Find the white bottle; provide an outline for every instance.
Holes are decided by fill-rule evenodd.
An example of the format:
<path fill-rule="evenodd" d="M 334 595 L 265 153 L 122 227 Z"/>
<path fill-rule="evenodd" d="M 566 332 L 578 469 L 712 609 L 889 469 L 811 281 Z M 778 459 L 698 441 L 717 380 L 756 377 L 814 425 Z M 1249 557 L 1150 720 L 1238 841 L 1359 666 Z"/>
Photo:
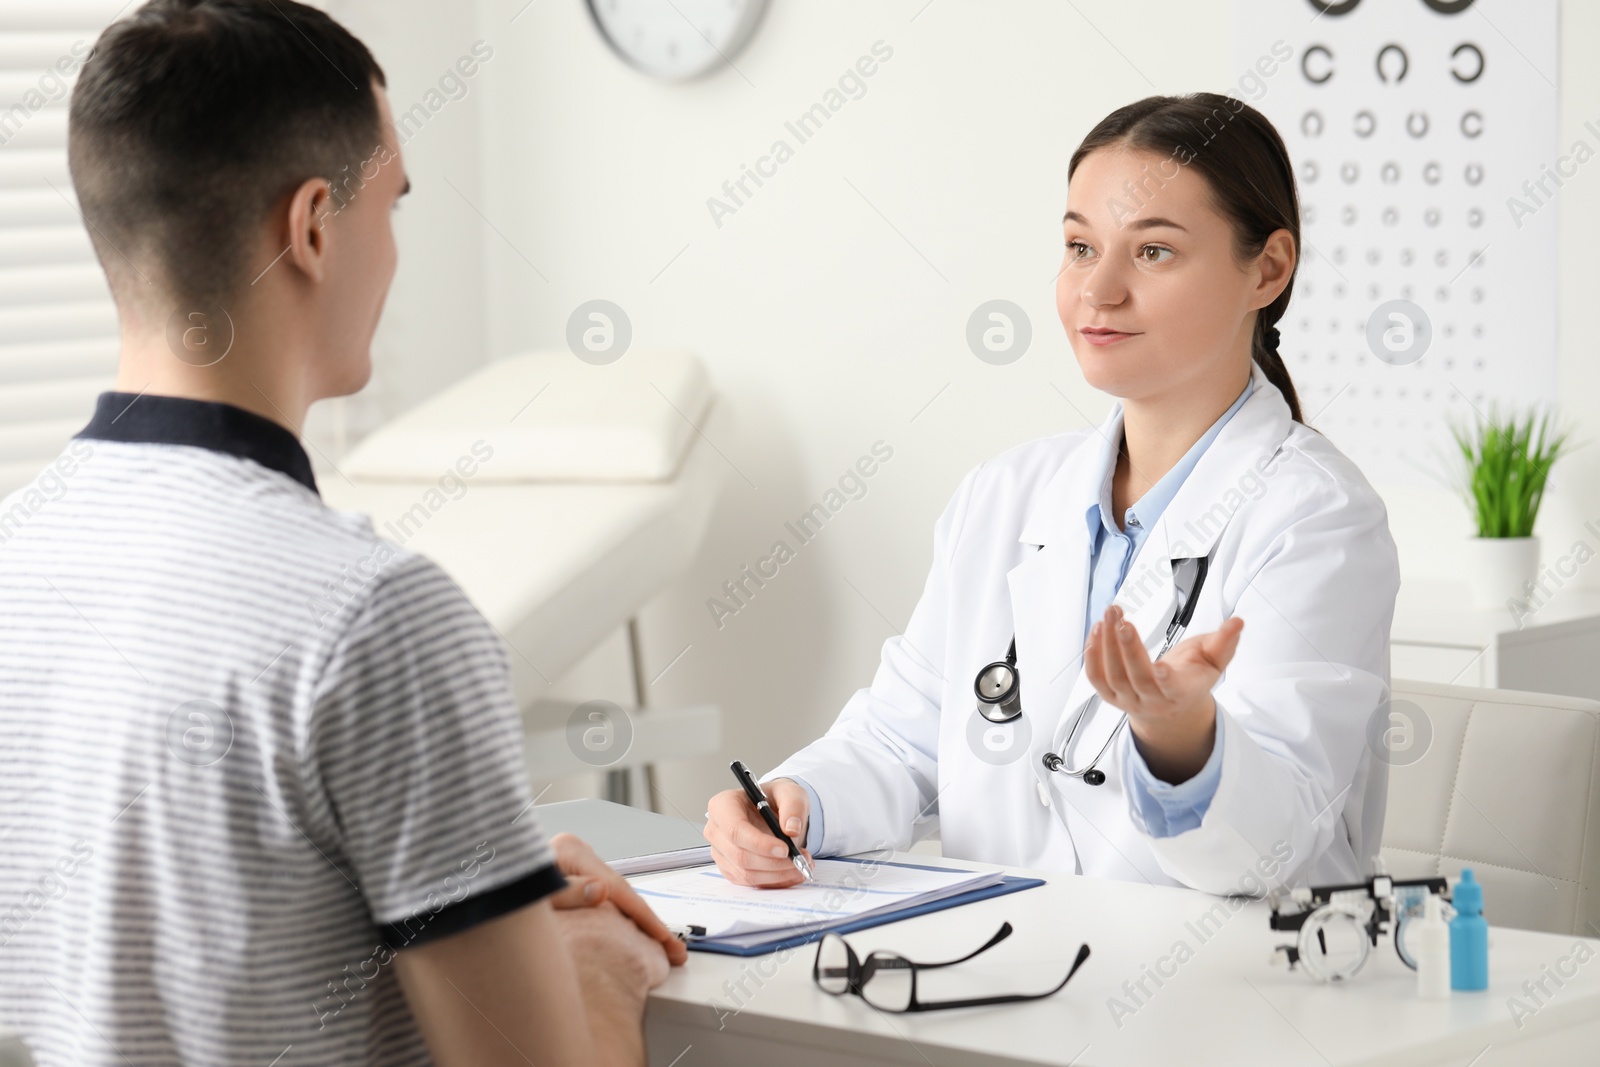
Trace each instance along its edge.
<path fill-rule="evenodd" d="M 1442 905 L 1439 896 L 1430 892 L 1425 898 L 1422 918 L 1413 919 L 1409 935 L 1417 964 L 1417 995 L 1422 1000 L 1448 1000 L 1451 994 L 1450 930 L 1442 916 Z"/>

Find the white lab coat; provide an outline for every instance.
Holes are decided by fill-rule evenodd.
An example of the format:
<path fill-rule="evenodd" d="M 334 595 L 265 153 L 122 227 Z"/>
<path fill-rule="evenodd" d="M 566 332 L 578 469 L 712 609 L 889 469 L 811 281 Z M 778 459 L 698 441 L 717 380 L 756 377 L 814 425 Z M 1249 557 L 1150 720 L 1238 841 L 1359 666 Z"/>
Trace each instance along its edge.
<path fill-rule="evenodd" d="M 1178 599 L 1170 560 L 1215 553 L 1186 637 L 1213 631 L 1234 614 L 1246 620 L 1235 656 L 1213 690 L 1223 748 L 1220 782 L 1199 826 L 1169 837 L 1150 837 L 1124 787 L 1123 750 L 1134 741 L 1127 727 L 1098 765 L 1108 776 L 1098 788 L 1043 767 L 1041 756 L 1060 747 L 1069 717 L 1094 690 L 1081 666 L 1090 548 L 1084 512 L 1097 498 L 1112 442 L 1121 441 L 1122 404 L 1100 426 L 1023 443 L 967 474 L 935 526 L 933 566 L 904 634 L 887 639 L 872 685 L 855 693 L 826 734 L 762 777 L 799 776 L 816 789 L 824 814 L 821 855 L 906 846 L 939 828 L 945 856 L 1254 896 L 1275 884 L 1339 883 L 1367 877 L 1381 842 L 1388 770 L 1368 742 L 1375 714 L 1387 723 L 1390 629 L 1400 573 L 1384 505 L 1358 469 L 1325 438 L 1292 420 L 1282 395 L 1252 363 L 1253 392 L 1215 438 L 1144 541 L 1116 598 L 1154 656 Z M 1022 720 L 998 726 L 977 718 L 973 684 L 982 665 L 1003 658 L 1014 631 L 1022 690 Z M 1123 714 L 1102 700 L 1066 753 L 1068 767 L 1081 768 L 1098 751 Z"/>

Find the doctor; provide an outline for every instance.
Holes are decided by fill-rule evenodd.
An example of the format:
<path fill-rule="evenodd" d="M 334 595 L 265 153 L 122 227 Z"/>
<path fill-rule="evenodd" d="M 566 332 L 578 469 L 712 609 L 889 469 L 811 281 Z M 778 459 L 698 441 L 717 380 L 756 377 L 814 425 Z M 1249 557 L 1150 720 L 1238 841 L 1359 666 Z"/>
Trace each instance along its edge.
<path fill-rule="evenodd" d="M 1085 380 L 1119 400 L 1102 424 L 1021 444 L 969 472 L 935 525 L 932 570 L 903 635 L 887 640 L 872 685 L 851 697 L 830 730 L 762 779 L 783 827 L 813 855 L 906 847 L 938 826 L 946 857 L 1255 896 L 1273 886 L 1363 879 L 1380 847 L 1388 773 L 1367 742 L 1389 696 L 1389 633 L 1400 574 L 1383 504 L 1356 466 L 1305 422 L 1272 327 L 1288 306 L 1300 246 L 1299 205 L 1282 138 L 1258 111 L 1229 96 L 1150 97 L 1110 114 L 1073 154 L 1056 305 Z M 737 789 L 712 797 L 706 834 L 722 872 L 739 884 L 781 888 L 801 878 Z"/>

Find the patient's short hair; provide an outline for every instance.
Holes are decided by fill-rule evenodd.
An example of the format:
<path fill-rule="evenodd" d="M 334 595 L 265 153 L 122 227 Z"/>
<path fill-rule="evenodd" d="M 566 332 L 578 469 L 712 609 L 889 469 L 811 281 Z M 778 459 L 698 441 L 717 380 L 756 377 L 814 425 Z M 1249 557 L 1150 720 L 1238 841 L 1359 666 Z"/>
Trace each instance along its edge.
<path fill-rule="evenodd" d="M 69 160 L 71 174 L 92 241 L 118 299 L 137 298 L 153 284 L 163 298 L 196 305 L 226 304 L 269 264 L 256 247 L 255 230 L 276 202 L 311 177 L 337 182 L 375 154 L 382 136 L 374 84 L 386 85 L 381 69 L 365 46 L 328 15 L 292 0 L 151 0 L 102 32 L 75 86 L 70 107 Z"/>

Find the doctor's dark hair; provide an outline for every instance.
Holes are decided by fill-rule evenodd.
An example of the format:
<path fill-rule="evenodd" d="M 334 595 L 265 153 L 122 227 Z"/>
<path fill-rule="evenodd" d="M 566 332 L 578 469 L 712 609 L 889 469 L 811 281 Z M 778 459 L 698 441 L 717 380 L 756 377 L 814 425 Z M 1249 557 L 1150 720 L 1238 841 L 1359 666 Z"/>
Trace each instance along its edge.
<path fill-rule="evenodd" d="M 1152 96 L 1115 110 L 1090 131 L 1070 158 L 1068 179 L 1087 156 L 1104 147 L 1121 146 L 1158 153 L 1194 170 L 1206 179 L 1217 209 L 1233 223 L 1236 256 L 1241 262 L 1259 255 L 1271 233 L 1284 228 L 1292 234 L 1298 269 L 1301 246 L 1300 214 L 1297 189 L 1287 151 L 1278 132 L 1260 112 L 1234 97 L 1205 92 L 1175 96 Z M 1294 277 L 1294 271 L 1280 296 L 1258 312 L 1252 344 L 1252 358 L 1282 394 L 1295 421 L 1304 423 L 1295 387 L 1276 346 L 1277 326 L 1291 299 Z"/>
<path fill-rule="evenodd" d="M 68 148 L 71 175 L 94 247 L 119 299 L 136 297 L 153 282 L 159 296 L 202 304 L 223 303 L 268 264 L 254 261 L 256 229 L 278 201 L 309 178 L 323 177 L 336 187 L 353 179 L 381 142 L 380 113 L 373 84 L 386 85 L 383 72 L 365 46 L 328 15 L 294 0 L 151 0 L 101 33 L 75 85 L 70 106 Z"/>

